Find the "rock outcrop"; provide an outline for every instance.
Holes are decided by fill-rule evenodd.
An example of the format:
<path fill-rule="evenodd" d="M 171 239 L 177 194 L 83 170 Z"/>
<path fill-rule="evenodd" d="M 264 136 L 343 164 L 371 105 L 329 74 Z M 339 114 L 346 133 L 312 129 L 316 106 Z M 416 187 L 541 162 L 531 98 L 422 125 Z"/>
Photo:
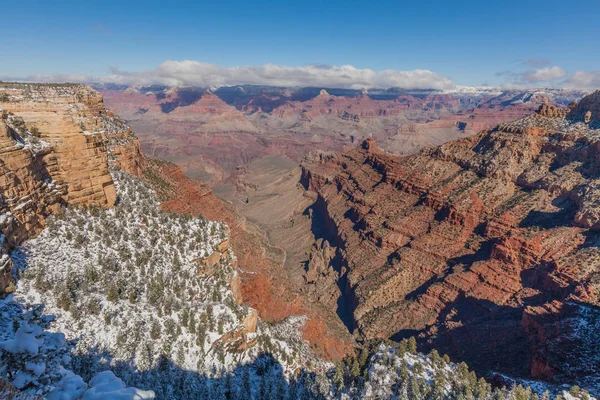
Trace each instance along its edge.
<path fill-rule="evenodd" d="M 315 217 L 327 221 L 329 242 L 336 252 L 333 257 L 325 246 L 312 257 L 306 280 L 312 294 L 336 309 L 356 336 L 363 338 L 401 338 L 417 333 L 424 347 L 433 346 L 457 359 L 466 361 L 480 372 L 497 371 L 523 377 L 534 376 L 562 382 L 574 377 L 565 373 L 564 352 L 582 355 L 578 362 L 596 365 L 577 339 L 568 350 L 557 345 L 562 337 L 561 326 L 577 320 L 575 312 L 557 313 L 535 310 L 575 308 L 567 304 L 577 302 L 587 307 L 598 306 L 600 274 L 595 266 L 600 256 L 598 196 L 600 133 L 593 125 L 570 117 L 598 109 L 594 93 L 568 112 L 543 106 L 538 113 L 467 138 L 424 150 L 413 156 L 399 158 L 380 149 L 373 140 L 366 140 L 361 146 L 335 156 L 314 156 L 303 163 L 303 184 L 319 195 L 314 207 Z M 584 380 L 594 368 L 580 368 L 574 375 Z M 330 271 L 337 271 L 334 281 Z M 552 317 L 535 317 L 550 313 Z"/>
<path fill-rule="evenodd" d="M 44 227 L 46 218 L 66 205 L 96 205 L 106 207 L 112 206 L 116 199 L 116 192 L 109 171 L 110 152 L 114 152 L 114 161 L 134 173 L 142 168 L 143 158 L 139 152 L 139 143 L 128 126 L 105 109 L 100 94 L 87 86 L 66 84 L 22 84 L 0 83 L 0 108 L 2 115 L 0 122 L 0 161 L 2 168 L 0 172 L 0 228 L 8 246 L 12 246 L 37 233 Z M 7 283 L 2 278 L 0 285 L 0 292 L 4 291 Z M 5 269 L 2 277 L 9 277 Z"/>
<path fill-rule="evenodd" d="M 583 120 L 583 122 L 587 124 L 592 123 L 597 129 L 600 124 L 600 89 L 589 95 L 584 98 L 568 113 L 568 117 L 577 120 Z"/>

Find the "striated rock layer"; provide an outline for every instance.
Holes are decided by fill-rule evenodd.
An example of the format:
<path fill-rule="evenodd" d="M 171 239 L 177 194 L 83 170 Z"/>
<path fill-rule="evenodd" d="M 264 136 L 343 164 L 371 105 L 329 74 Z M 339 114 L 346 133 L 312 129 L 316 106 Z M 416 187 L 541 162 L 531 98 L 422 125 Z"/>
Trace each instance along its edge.
<path fill-rule="evenodd" d="M 102 92 L 108 106 L 129 122 L 141 139 L 144 152 L 149 156 L 168 160 L 180 166 L 188 176 L 214 182 L 234 181 L 237 167 L 250 164 L 254 160 L 279 154 L 298 163 L 311 150 L 340 150 L 345 146 L 352 146 L 369 137 L 375 138 L 383 149 L 399 155 L 411 154 L 424 147 L 436 145 L 494 127 L 500 123 L 521 118 L 533 112 L 542 104 L 566 105 L 569 101 L 582 96 L 582 92 L 561 90 L 503 91 L 491 88 L 469 92 L 446 93 L 438 91 L 374 91 L 369 93 L 352 90 L 305 88 L 287 88 L 244 86 L 218 88 L 214 93 L 201 88 L 164 88 L 153 86 L 143 87 L 112 88 Z"/>
<path fill-rule="evenodd" d="M 319 195 L 313 210 L 328 225 L 327 246 L 320 244 L 307 268 L 306 281 L 312 293 L 337 311 L 357 337 L 365 338 L 399 338 L 418 333 L 424 346 L 433 346 L 460 360 L 465 360 L 481 372 L 498 371 L 524 377 L 531 376 L 560 382 L 592 376 L 598 363 L 594 354 L 582 347 L 587 342 L 578 337 L 561 346 L 565 331 L 562 327 L 576 321 L 592 320 L 600 291 L 600 272 L 597 268 L 600 221 L 600 133 L 586 115 L 597 115 L 599 91 L 563 112 L 543 106 L 538 113 L 479 134 L 401 158 L 382 151 L 371 138 L 363 142 L 361 146 L 338 155 L 314 154 L 303 163 L 302 184 Z M 570 370 L 568 353 L 580 355 L 578 367 Z"/>
<path fill-rule="evenodd" d="M 116 199 L 116 192 L 109 171 L 109 157 L 114 153 L 114 161 L 130 172 L 140 174 L 143 167 L 139 143 L 128 126 L 104 108 L 102 97 L 94 90 L 83 85 L 57 84 L 20 84 L 0 83 L 0 108 L 2 116 L 0 120 L 0 227 L 3 237 L 2 245 L 8 248 L 39 232 L 45 225 L 46 218 L 66 205 L 87 205 L 112 206 Z M 4 265 L 0 281 L 0 293 L 4 292 L 10 284 L 10 262 Z"/>

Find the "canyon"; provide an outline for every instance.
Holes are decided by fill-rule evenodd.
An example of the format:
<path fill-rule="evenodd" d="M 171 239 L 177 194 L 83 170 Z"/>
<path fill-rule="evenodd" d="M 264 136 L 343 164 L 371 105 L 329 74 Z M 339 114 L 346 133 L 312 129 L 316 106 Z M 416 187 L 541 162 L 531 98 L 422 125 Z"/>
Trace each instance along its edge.
<path fill-rule="evenodd" d="M 475 99 L 455 94 L 406 95 L 294 90 L 231 88 L 209 91 L 189 89 L 201 100 L 169 101 L 176 110 L 191 107 L 185 118 L 208 118 L 202 124 L 186 126 L 194 133 L 171 134 L 168 121 L 181 119 L 145 102 L 144 113 L 132 116 L 132 99 L 143 98 L 150 103 L 161 95 L 128 89 L 105 93 L 111 109 L 123 110 L 142 128 L 142 147 L 155 152 L 163 139 L 170 151 L 155 153 L 180 165 L 185 172 L 204 180 L 257 230 L 257 234 L 278 250 L 286 281 L 307 303 L 334 311 L 359 343 L 379 338 L 399 340 L 416 334 L 423 351 L 434 348 L 475 367 L 479 373 L 548 380 L 557 384 L 576 381 L 595 387 L 594 331 L 598 289 L 594 264 L 597 259 L 596 167 L 598 92 L 575 103 L 576 93 L 487 93 Z M 227 114 L 240 130 L 233 133 L 217 122 Z M 263 138 L 259 147 L 245 142 L 249 138 Z M 200 156 L 194 147 L 197 139 L 202 150 Z"/>
<path fill-rule="evenodd" d="M 411 154 L 427 146 L 437 145 L 528 115 L 544 103 L 564 106 L 583 95 L 581 91 L 552 90 L 504 91 L 493 88 L 480 88 L 449 91 L 421 90 L 353 90 L 306 88 L 286 88 L 251 86 L 224 87 L 211 89 L 194 87 L 174 88 L 155 86 L 146 87 L 100 86 L 100 90 L 109 109 L 117 113 L 131 125 L 140 139 L 145 154 L 151 157 L 172 161 L 181 167 L 188 176 L 214 183 L 235 179 L 237 167 L 267 156 L 279 155 L 298 163 L 310 150 L 340 150 L 347 146 L 354 146 L 369 137 L 375 138 L 381 147 L 398 155 Z"/>
<path fill-rule="evenodd" d="M 427 93 L 410 103 L 388 94 L 291 91 L 267 95 L 226 96 L 226 90 L 193 90 L 194 95 L 182 95 L 181 89 L 161 89 L 165 97 L 131 88 L 103 92 L 113 109 L 125 107 L 124 120 L 107 108 L 100 93 L 84 85 L 0 84 L 2 187 L 3 270 L 0 289 L 5 296 L 15 290 L 14 248 L 45 231 L 53 214 L 61 216 L 67 210 L 110 209 L 120 204 L 115 168 L 131 175 L 155 192 L 161 210 L 185 221 L 184 215 L 226 223 L 227 240 L 220 241 L 211 256 L 198 259 L 200 270 L 211 270 L 223 260 L 236 271 L 227 283 L 236 302 L 253 310 L 239 326 L 221 336 L 233 353 L 249 351 L 259 343 L 251 338 L 260 324 L 264 332 L 303 316 L 305 322 L 294 328 L 318 361 L 353 360 L 357 348 L 366 349 L 382 340 L 396 342 L 415 336 L 420 350 L 447 352 L 453 362 L 467 361 L 478 373 L 500 383 L 509 378 L 542 380 L 556 386 L 576 383 L 597 394 L 598 317 L 600 216 L 598 194 L 600 134 L 600 91 L 573 103 L 572 94 L 534 95 L 484 94 L 483 106 L 458 95 Z M 372 128 L 388 123 L 428 139 L 403 142 Z M 312 139 L 318 129 L 328 132 L 331 123 L 350 124 L 363 133 L 321 135 L 318 140 L 304 141 L 303 128 Z M 161 139 L 150 133 L 134 135 L 127 116 L 154 132 L 166 129 Z M 413 106 L 419 110 L 418 128 L 407 127 L 404 119 Z M 463 126 L 465 113 L 474 116 L 470 125 Z M 162 140 L 169 145 L 165 153 L 157 143 Z M 354 109 L 359 120 L 345 113 Z M 450 126 L 451 134 L 439 134 Z"/>
<path fill-rule="evenodd" d="M 270 244 L 258 227 L 250 223 L 230 205 L 216 197 L 208 185 L 185 176 L 179 167 L 168 162 L 149 159 L 144 155 L 139 141 L 125 121 L 105 108 L 102 96 L 90 87 L 70 84 L 18 84 L 2 83 L 0 87 L 0 107 L 3 117 L 0 126 L 3 172 L 1 176 L 2 216 L 0 222 L 3 235 L 1 293 L 11 293 L 14 289 L 14 270 L 8 255 L 15 246 L 40 233 L 46 226 L 49 215 L 63 212 L 67 206 L 112 208 L 118 200 L 113 180 L 109 172 L 110 165 L 144 180 L 152 185 L 162 199 L 161 206 L 165 211 L 201 216 L 227 222 L 230 228 L 231 246 L 239 257 L 240 268 L 244 271 L 235 285 L 241 296 L 241 301 L 257 310 L 262 319 L 276 323 L 294 315 L 307 315 L 310 319 L 303 329 L 304 336 L 314 347 L 312 351 L 328 359 L 338 360 L 353 352 L 354 341 L 336 317 L 334 311 L 308 301 L 289 281 L 283 266 L 284 252 Z"/>
<path fill-rule="evenodd" d="M 312 217 L 325 221 L 327 245 L 313 249 L 305 279 L 317 299 L 336 307 L 355 336 L 366 339 L 381 338 L 399 339 L 417 334 L 423 347 L 446 352 L 453 358 L 466 360 L 480 372 L 495 372 L 562 383 L 574 379 L 584 382 L 596 379 L 597 354 L 596 333 L 598 306 L 598 201 L 596 190 L 599 171 L 597 159 L 600 136 L 596 92 L 564 110 L 541 105 L 539 112 L 480 133 L 400 158 L 379 148 L 374 139 L 366 139 L 360 146 L 341 153 L 317 152 L 303 162 L 301 181 L 306 189 L 317 194 Z"/>

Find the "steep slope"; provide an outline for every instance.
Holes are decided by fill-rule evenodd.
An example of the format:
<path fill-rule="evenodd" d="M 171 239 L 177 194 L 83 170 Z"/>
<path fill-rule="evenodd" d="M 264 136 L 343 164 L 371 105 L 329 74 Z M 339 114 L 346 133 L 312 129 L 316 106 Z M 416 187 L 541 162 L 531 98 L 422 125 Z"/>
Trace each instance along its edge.
<path fill-rule="evenodd" d="M 0 175 L 0 228 L 3 234 L 2 245 L 13 246 L 42 230 L 47 216 L 67 205 L 88 205 L 111 206 L 116 200 L 114 185 L 108 171 L 108 161 L 111 156 L 126 169 L 134 173 L 139 173 L 143 165 L 138 142 L 127 125 L 104 108 L 102 98 L 97 92 L 83 85 L 39 84 L 19 84 L 1 83 L 0 88 L 0 161 L 2 168 Z M 6 290 L 11 283 L 8 262 L 0 280 L 0 293 Z"/>
<path fill-rule="evenodd" d="M 338 155 L 315 155 L 304 163 L 303 184 L 318 193 L 314 211 L 329 224 L 329 243 L 336 248 L 336 256 L 323 266 L 315 266 L 307 272 L 308 282 L 323 300 L 340 298 L 350 308 L 338 310 L 358 336 L 369 338 L 399 337 L 419 333 L 422 342 L 448 352 L 452 358 L 466 360 L 479 371 L 498 371 L 524 377 L 529 376 L 563 382 L 573 378 L 585 381 L 595 376 L 597 363 L 593 330 L 574 329 L 570 335 L 559 328 L 575 321 L 582 325 L 594 324 L 599 292 L 596 263 L 600 253 L 598 242 L 597 182 L 600 172 L 597 156 L 600 147 L 597 114 L 597 92 L 568 112 L 541 106 L 540 112 L 474 136 L 427 149 L 411 157 L 398 158 L 379 149 L 373 140 L 366 140 L 360 147 Z M 560 345 L 569 336 L 568 346 Z"/>
<path fill-rule="evenodd" d="M 15 296 L 17 302 L 40 312 L 35 304 L 44 304 L 42 320 L 52 321 L 52 328 L 64 335 L 54 354 L 48 354 L 46 361 L 60 364 L 60 356 L 70 355 L 63 364 L 87 381 L 110 365 L 115 373 L 129 384 L 151 388 L 159 398 L 183 398 L 210 375 L 224 373 L 246 363 L 252 363 L 266 353 L 279 360 L 280 369 L 287 373 L 310 364 L 316 370 L 325 370 L 330 365 L 314 356 L 306 343 L 298 335 L 306 320 L 301 315 L 276 324 L 266 325 L 257 317 L 256 311 L 240 304 L 242 299 L 236 258 L 230 248 L 227 228 L 223 223 L 158 211 L 159 204 L 151 188 L 137 179 L 118 170 L 112 170 L 120 201 L 117 206 L 108 210 L 70 208 L 63 214 L 51 218 L 49 227 L 34 239 L 26 241 L 10 255 L 21 275 Z M 29 392 L 46 393 L 63 375 L 55 365 L 50 376 L 38 372 L 44 379 L 13 380 L 16 386 Z M 11 336 L 13 320 L 23 316 L 7 313 L 0 318 L 3 343 L 19 340 L 19 330 Z M 193 371 L 186 382 L 174 389 L 169 387 L 172 381 L 185 375 L 183 371 Z M 8 375 L 17 376 L 22 365 L 7 360 Z M 28 362 L 41 362 L 34 357 Z M 165 363 L 173 366 L 165 369 Z"/>

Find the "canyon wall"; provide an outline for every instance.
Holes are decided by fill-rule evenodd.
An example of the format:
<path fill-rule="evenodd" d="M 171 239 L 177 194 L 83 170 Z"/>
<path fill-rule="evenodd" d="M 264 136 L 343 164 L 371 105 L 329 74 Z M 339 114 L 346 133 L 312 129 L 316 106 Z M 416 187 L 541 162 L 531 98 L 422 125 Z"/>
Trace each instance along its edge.
<path fill-rule="evenodd" d="M 572 378 L 585 379 L 593 374 L 597 357 L 585 348 L 589 342 L 579 330 L 561 331 L 561 327 L 574 323 L 592 326 L 600 292 L 600 274 L 595 267 L 600 256 L 598 198 L 600 134 L 589 115 L 596 111 L 598 92 L 565 111 L 549 110 L 546 105 L 532 115 L 467 138 L 426 149 L 413 156 L 398 157 L 380 149 L 372 138 L 363 142 L 361 146 L 337 155 L 315 153 L 303 163 L 302 184 L 318 194 L 313 216 L 328 222 L 330 250 L 309 265 L 306 279 L 312 293 L 335 309 L 358 338 L 400 338 L 418 334 L 422 347 L 434 347 L 474 366 L 479 372 L 493 371 L 564 382 Z M 570 372 L 568 353 L 579 354 L 578 367 Z M 557 345 L 570 336 L 569 347 Z"/>
<path fill-rule="evenodd" d="M 67 205 L 96 205 L 104 207 L 111 207 L 116 199 L 116 192 L 109 171 L 109 158 L 134 173 L 140 173 L 143 162 L 138 141 L 126 124 L 104 108 L 101 95 L 92 89 L 83 85 L 59 84 L 22 84 L 0 83 L 0 162 L 3 168 L 0 172 L 0 222 L 5 250 L 40 232 L 45 225 L 47 217 Z M 0 280 L 0 292 L 4 292 L 11 282 L 9 261 L 7 262 Z"/>

